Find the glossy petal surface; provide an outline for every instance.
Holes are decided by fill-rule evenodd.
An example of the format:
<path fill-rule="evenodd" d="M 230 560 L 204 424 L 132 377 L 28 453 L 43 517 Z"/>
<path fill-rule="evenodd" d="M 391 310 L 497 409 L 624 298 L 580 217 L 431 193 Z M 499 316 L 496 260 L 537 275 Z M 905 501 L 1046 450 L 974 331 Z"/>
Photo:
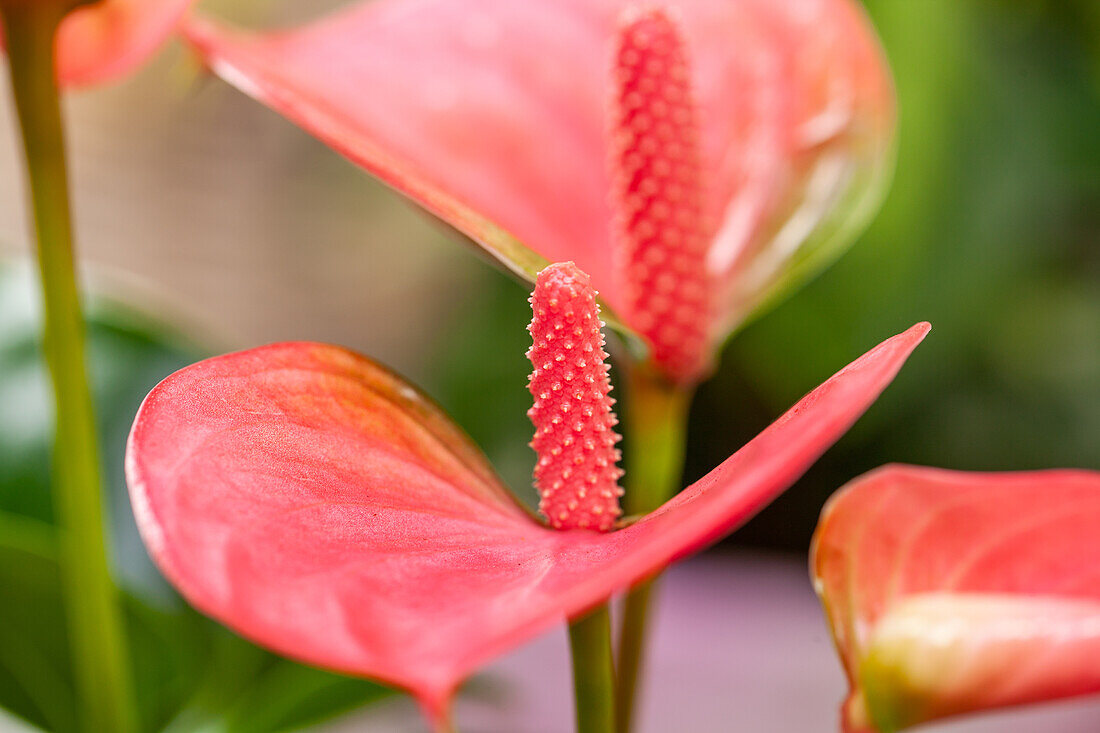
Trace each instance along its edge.
<path fill-rule="evenodd" d="M 1100 473 L 1069 470 L 997 474 L 966 473 L 892 465 L 862 477 L 838 493 L 825 508 L 816 536 L 812 564 L 816 583 L 853 689 L 843 714 L 847 729 L 891 731 L 938 717 L 1100 691 L 1100 483 Z"/>
<path fill-rule="evenodd" d="M 335 347 L 305 343 L 275 345 L 204 361 L 170 376 L 149 395 L 134 424 L 127 455 L 127 474 L 136 516 L 151 553 L 171 580 L 195 606 L 262 644 L 313 664 L 396 683 L 413 691 L 433 715 L 441 716 L 456 685 L 479 664 L 550 626 L 582 611 L 731 531 L 793 482 L 855 420 L 889 382 L 928 329 L 923 324 L 881 344 L 822 385 L 731 458 L 655 512 L 624 529 L 608 533 L 549 530 L 512 502 L 475 448 L 435 408 L 404 383 L 366 359 Z"/>
<path fill-rule="evenodd" d="M 575 261 L 591 278 L 614 313 L 623 313 L 625 296 L 614 266 L 608 109 L 611 101 L 611 54 L 625 0 L 384 0 L 355 6 L 301 29 L 263 34 L 234 32 L 196 18 L 186 28 L 190 39 L 217 74 L 283 114 L 465 233 L 510 269 L 530 279 L 548 261 Z M 830 259 L 871 211 L 886 172 L 893 119 L 892 95 L 885 65 L 866 19 L 850 0 L 682 0 L 666 3 L 684 27 L 701 121 L 700 144 L 706 193 L 703 204 L 713 238 L 708 259 L 721 311 L 714 340 L 743 320 L 756 305 Z"/>
<path fill-rule="evenodd" d="M 175 29 L 194 0 L 102 0 L 73 10 L 63 21 L 56 42 L 59 83 L 64 87 L 79 87 L 112 81 L 132 71 L 154 53 Z"/>

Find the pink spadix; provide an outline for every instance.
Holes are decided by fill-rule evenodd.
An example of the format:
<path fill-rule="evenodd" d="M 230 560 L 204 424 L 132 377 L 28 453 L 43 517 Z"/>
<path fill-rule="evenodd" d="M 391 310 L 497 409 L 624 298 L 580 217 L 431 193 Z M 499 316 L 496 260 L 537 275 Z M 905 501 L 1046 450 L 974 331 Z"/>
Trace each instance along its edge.
<path fill-rule="evenodd" d="M 691 86 L 691 77 L 683 34 L 662 9 L 627 10 L 622 18 L 615 46 L 611 130 L 612 166 L 617 225 L 616 257 L 629 315 L 635 327 L 649 341 L 656 364 L 675 381 L 695 381 L 707 367 L 710 353 L 709 331 L 711 323 L 710 285 L 706 267 L 708 240 L 703 218 L 703 184 L 700 162 L 698 113 Z"/>
<path fill-rule="evenodd" d="M 621 455 L 615 444 L 621 439 L 614 429 L 617 420 L 613 411 L 603 338 L 596 295 L 587 274 L 570 262 L 551 265 L 540 272 L 531 299 L 533 319 L 528 329 L 534 342 L 527 354 L 534 368 L 529 387 L 535 403 L 528 413 L 536 429 L 531 445 L 538 455 L 534 479 L 541 499 L 539 508 L 554 528 L 610 530 L 621 513 L 619 498 L 623 493 L 617 482 L 623 472 L 616 465 Z"/>

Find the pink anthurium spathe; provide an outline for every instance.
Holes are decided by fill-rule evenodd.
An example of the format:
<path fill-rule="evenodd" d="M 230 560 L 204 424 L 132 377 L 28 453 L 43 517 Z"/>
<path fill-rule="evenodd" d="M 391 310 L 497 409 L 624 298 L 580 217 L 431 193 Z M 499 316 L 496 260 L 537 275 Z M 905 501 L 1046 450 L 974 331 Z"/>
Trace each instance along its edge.
<path fill-rule="evenodd" d="M 193 605 L 259 643 L 308 663 L 390 682 L 412 691 L 435 721 L 443 721 L 455 687 L 482 663 L 553 625 L 582 613 L 733 530 L 789 485 L 850 426 L 886 386 L 929 328 L 922 323 L 874 348 L 819 387 L 728 460 L 659 509 L 624 526 L 606 520 L 617 517 L 617 452 L 598 329 L 577 304 L 594 303 L 594 291 L 585 281 L 570 290 L 535 294 L 533 408 L 539 464 L 536 476 L 552 529 L 516 503 L 479 451 L 441 411 L 412 387 L 374 362 L 340 348 L 314 343 L 278 344 L 210 359 L 175 373 L 150 392 L 136 418 L 127 449 L 127 474 L 134 510 L 146 544 L 163 571 Z"/>
<path fill-rule="evenodd" d="M 854 481 L 829 501 L 816 534 L 810 566 L 853 692 L 841 711 L 844 730 L 889 732 L 938 718 L 987 709 L 1100 692 L 1100 472 L 1061 470 L 1013 473 L 973 473 L 890 465 Z"/>
<path fill-rule="evenodd" d="M 704 377 L 723 338 L 760 308 L 837 256 L 874 209 L 888 173 L 894 113 L 887 68 L 865 15 L 852 0 L 670 0 L 666 3 L 594 0 L 385 0 L 354 5 L 305 28 L 261 34 L 233 31 L 195 17 L 184 31 L 212 69 L 232 84 L 285 115 L 464 233 L 505 266 L 530 281 L 548 262 L 572 260 L 593 277 L 613 326 L 642 336 L 658 369 L 674 382 L 690 383 Z"/>
<path fill-rule="evenodd" d="M 73 7 L 58 27 L 55 45 L 58 83 L 63 87 L 79 87 L 108 82 L 128 74 L 153 54 L 175 29 L 194 0 L 103 0 L 87 3 L 65 0 L 59 4 Z M 3 0 L 15 4 L 25 0 Z M 28 0 L 38 4 L 44 0 Z"/>

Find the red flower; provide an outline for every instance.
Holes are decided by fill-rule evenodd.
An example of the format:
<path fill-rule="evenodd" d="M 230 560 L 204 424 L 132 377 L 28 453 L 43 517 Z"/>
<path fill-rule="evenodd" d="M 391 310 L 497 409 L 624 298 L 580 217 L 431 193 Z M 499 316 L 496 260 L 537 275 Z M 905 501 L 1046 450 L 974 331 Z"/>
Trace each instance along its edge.
<path fill-rule="evenodd" d="M 60 26 L 56 43 L 58 82 L 64 87 L 77 87 L 103 83 L 125 75 L 142 63 L 168 38 L 194 0 L 102 0 L 75 8 L 69 13 Z M 29 0 L 38 4 L 45 0 Z"/>
<path fill-rule="evenodd" d="M 443 719 L 457 683 L 490 658 L 550 627 L 586 610 L 730 532 L 786 488 L 851 425 L 889 382 L 929 327 L 923 323 L 881 344 L 823 384 L 727 461 L 657 510 L 615 531 L 547 528 L 516 503 L 476 447 L 435 405 L 398 377 L 367 359 L 334 346 L 309 343 L 278 344 L 202 361 L 169 377 L 149 394 L 136 419 L 127 450 L 127 474 L 135 513 L 146 543 L 165 574 L 194 606 L 263 645 L 315 665 L 387 681 L 411 690 L 435 719 Z M 615 493 L 614 439 L 598 439 L 613 425 L 599 366 L 579 365 L 570 381 L 557 354 L 585 352 L 592 335 L 578 311 L 576 342 L 564 326 L 547 370 L 531 382 L 536 393 L 551 392 L 533 413 L 536 424 L 558 434 L 556 445 L 540 444 L 540 456 L 553 456 L 538 476 L 546 508 L 568 509 L 564 527 L 616 513 L 603 488 Z M 571 293 L 548 295 L 547 308 L 592 299 L 583 284 Z M 580 429 L 551 421 L 547 408 L 587 417 Z M 580 394 L 555 398 L 554 384 L 573 384 Z M 544 317 L 567 325 L 571 310 L 564 307 Z M 536 313 L 535 335 L 555 328 Z"/>
<path fill-rule="evenodd" d="M 997 474 L 965 473 L 928 468 L 888 466 L 854 481 L 827 504 L 816 534 L 811 564 L 815 581 L 853 690 L 842 713 L 846 731 L 893 731 L 936 718 L 1004 706 L 1100 692 L 1100 473 L 1068 470 Z"/>
<path fill-rule="evenodd" d="M 668 9 L 637 10 L 625 0 L 384 0 L 354 7 L 305 28 L 267 34 L 236 33 L 196 19 L 185 30 L 212 69 L 247 93 L 276 109 L 464 233 L 511 270 L 530 280 L 550 261 L 574 261 L 591 276 L 609 307 L 604 317 L 645 337 L 656 365 L 671 380 L 690 383 L 702 377 L 725 336 L 761 308 L 835 257 L 873 211 L 889 167 L 893 104 L 886 66 L 864 15 L 851 0 L 679 0 Z"/>

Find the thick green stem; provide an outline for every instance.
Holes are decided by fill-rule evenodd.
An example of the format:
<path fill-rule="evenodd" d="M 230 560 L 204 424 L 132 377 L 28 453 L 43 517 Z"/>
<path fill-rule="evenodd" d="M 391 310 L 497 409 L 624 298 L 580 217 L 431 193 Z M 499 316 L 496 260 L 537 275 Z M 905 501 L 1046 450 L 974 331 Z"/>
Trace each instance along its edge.
<path fill-rule="evenodd" d="M 573 667 L 577 728 L 577 733 L 613 733 L 615 722 L 615 680 L 612 653 L 608 607 L 604 604 L 580 618 L 571 621 L 569 628 Z"/>
<path fill-rule="evenodd" d="M 74 269 L 71 219 L 59 97 L 55 77 L 53 46 L 55 32 L 67 8 L 56 2 L 1 2 L 14 101 L 22 133 L 44 299 L 44 350 L 53 385 L 56 413 L 52 468 L 54 500 L 60 531 L 60 554 L 69 637 L 77 689 L 79 719 L 84 730 L 126 733 L 136 727 L 118 597 L 110 576 L 105 545 L 100 471 L 93 410 L 86 370 L 83 321 Z"/>
<path fill-rule="evenodd" d="M 641 515 L 653 511 L 674 495 L 680 485 L 683 467 L 687 415 L 693 393 L 692 389 L 673 385 L 645 367 L 636 367 L 629 372 L 626 396 L 626 416 L 629 421 L 629 442 L 626 453 L 626 509 L 628 515 Z M 617 733 L 627 733 L 631 730 L 636 693 L 643 665 L 649 601 L 654 590 L 655 578 L 633 588 L 625 598 L 618 647 L 618 686 L 616 691 Z"/>
<path fill-rule="evenodd" d="M 641 515 L 653 511 L 674 495 L 679 488 L 682 477 L 688 412 L 693 394 L 693 388 L 673 385 L 647 367 L 635 367 L 629 370 L 626 395 L 626 418 L 629 422 L 628 444 L 625 462 L 627 489 L 624 499 L 627 515 Z"/>

